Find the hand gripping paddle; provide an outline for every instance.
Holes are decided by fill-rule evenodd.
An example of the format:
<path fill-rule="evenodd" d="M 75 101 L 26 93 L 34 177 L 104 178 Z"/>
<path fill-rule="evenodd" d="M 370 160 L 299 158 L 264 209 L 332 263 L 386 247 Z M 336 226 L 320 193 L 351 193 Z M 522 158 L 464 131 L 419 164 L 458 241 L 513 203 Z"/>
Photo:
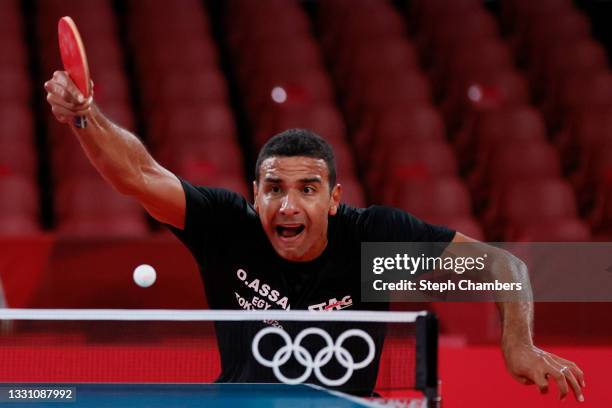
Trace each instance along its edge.
<path fill-rule="evenodd" d="M 58 32 L 59 46 L 62 62 L 65 70 L 86 99 L 89 97 L 91 92 L 90 85 L 90 76 L 88 64 L 84 46 L 81 37 L 75 24 L 71 17 L 65 16 L 60 19 L 58 23 Z M 78 128 L 83 128 L 87 127 L 87 122 L 86 117 L 74 117 L 74 126 Z"/>

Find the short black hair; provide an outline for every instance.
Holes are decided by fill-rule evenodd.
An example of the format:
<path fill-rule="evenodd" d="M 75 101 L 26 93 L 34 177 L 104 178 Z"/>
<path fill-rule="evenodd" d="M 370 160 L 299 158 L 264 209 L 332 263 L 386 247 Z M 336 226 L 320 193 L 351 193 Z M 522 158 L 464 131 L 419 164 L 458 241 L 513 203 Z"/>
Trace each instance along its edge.
<path fill-rule="evenodd" d="M 267 159 L 271 157 L 287 157 L 302 156 L 325 160 L 328 169 L 330 190 L 336 185 L 336 169 L 334 153 L 331 145 L 320 136 L 311 130 L 298 128 L 285 130 L 269 139 L 261 149 L 256 162 L 255 171 L 256 182 L 259 183 L 260 171 L 261 164 Z"/>

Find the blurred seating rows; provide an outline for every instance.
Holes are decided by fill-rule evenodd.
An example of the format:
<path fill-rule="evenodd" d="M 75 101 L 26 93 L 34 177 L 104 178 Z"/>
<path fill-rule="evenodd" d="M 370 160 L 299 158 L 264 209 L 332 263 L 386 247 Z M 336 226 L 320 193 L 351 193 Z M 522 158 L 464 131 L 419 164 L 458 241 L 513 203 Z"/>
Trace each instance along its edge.
<path fill-rule="evenodd" d="M 200 0 L 190 0 L 172 3 L 158 0 L 151 1 L 133 0 L 128 3 L 129 52 L 134 56 L 137 83 L 141 98 L 141 115 L 144 119 L 148 145 L 154 157 L 173 172 L 196 184 L 225 187 L 247 196 L 249 192 L 244 177 L 242 152 L 238 143 L 236 120 L 229 104 L 229 93 L 227 81 L 221 69 L 218 46 L 213 39 L 210 19 Z"/>
<path fill-rule="evenodd" d="M 139 235 L 147 233 L 148 226 L 140 206 L 132 200 L 120 195 L 102 179 L 83 153 L 79 141 L 65 125 L 57 122 L 50 109 L 45 109 L 45 120 L 53 195 L 53 203 L 55 227 L 59 233 L 74 235 L 91 235 L 101 233 L 105 235 Z M 87 3 L 76 0 L 53 0 L 37 3 L 34 19 L 36 26 L 35 35 L 38 47 L 36 51 L 41 77 L 47 80 L 62 67 L 57 40 L 57 23 L 60 16 L 69 15 L 75 20 L 86 45 L 87 57 L 93 82 L 93 95 L 99 108 L 123 126 L 133 129 L 136 123 L 131 102 L 129 83 L 125 69 L 124 55 L 118 39 L 118 22 L 110 0 L 95 0 Z"/>
<path fill-rule="evenodd" d="M 38 160 L 31 102 L 31 83 L 28 72 L 29 64 L 29 56 L 27 44 L 22 34 L 25 25 L 20 8 L 20 2 L 16 0 L 0 2 L 0 41 L 3 51 L 0 57 L 0 86 L 3 91 L 0 100 L 0 198 L 0 232 L 7 234 L 34 233 L 39 231 L 39 200 L 37 174 L 38 170 Z"/>
<path fill-rule="evenodd" d="M 584 217 L 590 212 L 589 157 L 574 159 L 574 169 L 565 158 L 572 155 L 572 135 L 565 135 L 567 124 L 559 121 L 582 111 L 597 111 L 601 122 L 606 120 L 608 65 L 602 47 L 590 38 L 588 20 L 567 2 L 543 2 L 535 6 L 523 1 L 505 2 L 500 22 L 478 0 L 444 1 L 413 1 L 402 11 L 385 2 L 333 0 L 319 4 L 318 28 L 338 90 L 364 183 L 371 202 L 382 202 L 403 208 L 429 221 L 449 225 L 477 238 L 493 240 L 579 241 L 591 239 L 590 226 L 585 219 L 605 218 L 605 210 L 597 206 L 598 216 Z M 567 84 L 554 82 L 558 71 L 571 71 L 571 62 L 557 63 L 563 55 L 551 51 L 570 40 L 576 43 L 571 59 L 590 55 L 593 62 L 575 61 L 578 76 L 582 66 L 598 67 L 596 79 L 584 77 L 573 93 L 565 90 Z M 360 47 L 369 52 L 370 59 L 361 57 Z M 547 19 L 562 23 L 543 24 Z M 572 34 L 566 26 L 577 27 Z M 553 97 L 544 98 L 554 88 Z M 554 19 L 545 13 L 556 13 Z"/>
<path fill-rule="evenodd" d="M 71 14 L 81 29 L 88 50 L 96 102 L 109 117 L 128 129 L 137 129 L 155 158 L 178 175 L 195 183 L 227 187 L 250 197 L 244 166 L 269 137 L 287 128 L 310 127 L 331 142 L 337 156 L 339 181 L 344 185 L 345 202 L 358 206 L 382 203 L 402 208 L 428 221 L 448 225 L 478 239 L 520 241 L 579 241 L 612 237 L 612 137 L 612 77 L 604 48 L 591 36 L 589 20 L 568 0 L 502 0 L 500 13 L 492 14 L 480 0 L 414 0 L 406 3 L 377 0 L 328 0 L 305 5 L 297 1 L 273 0 L 262 2 L 239 0 L 224 1 L 218 13 L 220 36 L 215 36 L 211 10 L 198 0 L 176 2 L 129 0 L 121 11 L 110 1 L 53 0 L 37 3 L 36 26 L 37 55 L 43 79 L 60 66 L 55 33 L 58 16 Z M 141 235 L 149 230 L 142 208 L 109 188 L 87 160 L 75 138 L 48 113 L 45 123 L 51 163 L 56 230 L 70 234 Z M 0 107 L 0 114 L 14 119 L 0 122 L 7 130 L 0 132 L 0 191 L 21 191 L 19 204 L 0 211 L 0 232 L 30 232 L 39 230 L 37 163 L 28 79 L 6 81 L 14 86 L 15 97 Z M 27 51 L 19 22 L 24 19 L 16 1 L 6 1 L 1 16 L 8 21 L 0 32 L 0 40 L 23 59 L 0 60 L 0 77 L 28 76 Z M 240 128 L 246 129 L 252 149 L 241 144 Z M 239 126 L 237 108 L 243 111 L 246 123 Z M 231 101 L 230 85 L 237 91 L 238 101 Z M 12 135 L 22 134 L 17 144 Z"/>
<path fill-rule="evenodd" d="M 335 103 L 335 94 L 331 79 L 324 66 L 320 48 L 310 31 L 310 22 L 307 15 L 298 2 L 277 1 L 255 2 L 234 0 L 229 2 L 223 18 L 224 29 L 238 90 L 241 96 L 251 133 L 253 146 L 257 152 L 271 136 L 290 128 L 309 128 L 322 135 L 330 142 L 336 155 L 338 180 L 344 187 L 344 201 L 357 206 L 365 206 L 365 199 L 360 184 L 356 178 L 353 158 L 347 142 L 346 128 L 340 112 Z"/>

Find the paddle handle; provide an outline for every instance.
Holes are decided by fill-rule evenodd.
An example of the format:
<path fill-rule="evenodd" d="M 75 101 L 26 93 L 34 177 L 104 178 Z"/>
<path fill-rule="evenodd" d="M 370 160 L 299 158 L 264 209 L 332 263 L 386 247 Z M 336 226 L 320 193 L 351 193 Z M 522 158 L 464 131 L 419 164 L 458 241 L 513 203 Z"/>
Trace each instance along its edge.
<path fill-rule="evenodd" d="M 74 126 L 77 128 L 86 128 L 87 126 L 87 118 L 84 116 L 76 116 L 78 117 L 74 117 Z"/>

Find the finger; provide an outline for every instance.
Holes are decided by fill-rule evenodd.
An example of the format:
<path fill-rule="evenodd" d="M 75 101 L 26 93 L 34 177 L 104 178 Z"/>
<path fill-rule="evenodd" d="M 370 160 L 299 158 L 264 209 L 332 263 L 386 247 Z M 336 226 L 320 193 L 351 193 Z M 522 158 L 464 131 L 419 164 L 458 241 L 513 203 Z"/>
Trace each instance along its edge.
<path fill-rule="evenodd" d="M 574 394 L 577 401 L 582 402 L 584 401 L 584 397 L 582 391 L 582 390 L 578 382 L 578 381 L 569 367 L 570 366 L 564 366 L 568 368 L 563 370 L 563 374 L 564 374 L 572 389 Z"/>
<path fill-rule="evenodd" d="M 519 376 L 517 377 L 515 377 L 517 381 L 521 383 L 522 384 L 527 385 L 531 385 L 536 384 L 528 378 L 527 377 Z"/>
<path fill-rule="evenodd" d="M 75 105 L 65 100 L 55 93 L 48 93 L 47 96 L 47 101 L 53 106 L 60 106 L 69 110 L 72 110 L 75 106 Z"/>
<path fill-rule="evenodd" d="M 53 94 L 70 104 L 77 106 L 83 105 L 83 102 L 87 102 L 85 100 L 81 102 L 77 97 L 70 92 L 68 87 L 55 79 L 45 82 L 45 88 L 49 94 Z"/>
<path fill-rule="evenodd" d="M 546 375 L 543 373 L 535 373 L 532 380 L 535 383 L 539 390 L 541 394 L 547 394 L 549 389 L 548 381 Z"/>
<path fill-rule="evenodd" d="M 562 366 L 553 359 L 549 357 L 544 357 L 545 360 L 548 366 L 546 373 L 554 379 L 558 386 L 559 392 L 559 398 L 563 399 L 568 395 L 569 389 L 567 382 L 566 377 L 562 371 L 561 373 Z"/>
<path fill-rule="evenodd" d="M 56 116 L 59 115 L 70 117 L 79 116 L 86 116 L 90 111 L 89 109 L 83 110 L 71 110 L 57 105 L 53 105 L 55 106 L 52 106 L 52 111 Z"/>
<path fill-rule="evenodd" d="M 67 73 L 64 71 L 55 71 L 54 73 L 53 80 L 59 85 L 65 89 L 66 94 L 70 96 L 75 104 L 80 104 L 84 103 L 86 99 L 82 93 L 74 83 Z"/>
<path fill-rule="evenodd" d="M 585 387 L 584 372 L 579 368 L 577 364 L 573 362 L 557 356 L 555 356 L 558 362 L 559 361 L 563 366 L 568 366 L 582 387 Z"/>
<path fill-rule="evenodd" d="M 58 105 L 71 111 L 85 111 L 90 108 L 93 101 L 92 97 L 86 99 L 85 103 L 76 105 L 72 103 L 67 101 L 54 93 L 48 93 L 47 96 L 47 101 L 53 106 Z"/>

